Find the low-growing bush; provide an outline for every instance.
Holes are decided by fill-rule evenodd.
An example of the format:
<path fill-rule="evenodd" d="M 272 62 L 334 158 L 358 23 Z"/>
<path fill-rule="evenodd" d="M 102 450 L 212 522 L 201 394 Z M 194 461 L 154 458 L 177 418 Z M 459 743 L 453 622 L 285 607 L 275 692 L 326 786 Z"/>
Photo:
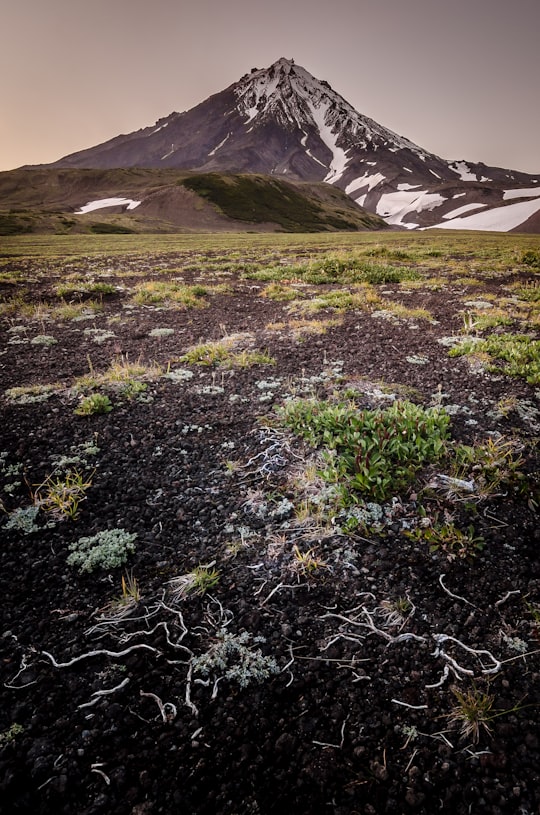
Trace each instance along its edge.
<path fill-rule="evenodd" d="M 472 354 L 486 354 L 494 360 L 501 360 L 504 365 L 489 365 L 488 369 L 495 372 L 500 372 L 513 376 L 525 378 L 528 383 L 534 385 L 540 384 L 540 341 L 528 335 L 514 334 L 494 334 L 484 339 L 467 340 L 449 351 L 449 356 L 458 356 Z"/>
<path fill-rule="evenodd" d="M 129 533 L 119 527 L 115 529 L 102 531 L 90 537 L 82 537 L 68 546 L 71 552 L 67 559 L 68 564 L 79 568 L 80 573 L 90 572 L 98 568 L 116 568 L 125 564 L 129 555 L 133 553 L 135 548 L 136 533 Z"/>
<path fill-rule="evenodd" d="M 426 463 L 438 461 L 446 452 L 450 419 L 443 409 L 423 407 L 407 401 L 398 401 L 385 410 L 359 410 L 351 403 L 331 403 L 309 399 L 291 401 L 281 410 L 284 423 L 315 446 L 323 449 L 323 455 L 326 465 L 321 474 L 325 480 L 338 485 L 344 505 L 358 501 L 356 496 L 369 497 L 377 501 L 385 500 L 409 486 L 417 469 Z"/>
<path fill-rule="evenodd" d="M 95 414 L 103 414 L 112 411 L 113 406 L 108 396 L 100 393 L 93 393 L 83 399 L 75 409 L 74 414 L 81 416 L 89 416 Z"/>

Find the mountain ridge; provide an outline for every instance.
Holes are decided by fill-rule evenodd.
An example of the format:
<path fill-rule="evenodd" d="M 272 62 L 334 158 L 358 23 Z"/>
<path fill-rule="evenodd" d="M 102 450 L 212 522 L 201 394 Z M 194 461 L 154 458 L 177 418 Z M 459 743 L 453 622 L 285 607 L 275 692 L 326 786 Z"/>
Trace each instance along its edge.
<path fill-rule="evenodd" d="M 530 220 L 540 211 L 540 176 L 461 160 L 446 160 L 428 151 L 357 111 L 324 80 L 318 80 L 293 60 L 281 57 L 268 68 L 255 68 L 240 79 L 187 111 L 163 117 L 152 126 L 113 138 L 99 145 L 66 156 L 47 166 L 84 168 L 145 167 L 185 169 L 206 172 L 260 173 L 304 181 L 322 181 L 340 188 L 358 204 L 398 228 L 448 227 L 455 218 L 460 218 L 464 229 L 469 226 L 461 215 L 451 216 L 454 211 L 469 207 L 468 219 L 480 217 L 473 210 L 503 209 L 513 229 L 528 219 L 520 219 L 518 208 L 504 196 L 511 190 L 538 188 L 538 195 L 527 192 L 522 210 Z"/>

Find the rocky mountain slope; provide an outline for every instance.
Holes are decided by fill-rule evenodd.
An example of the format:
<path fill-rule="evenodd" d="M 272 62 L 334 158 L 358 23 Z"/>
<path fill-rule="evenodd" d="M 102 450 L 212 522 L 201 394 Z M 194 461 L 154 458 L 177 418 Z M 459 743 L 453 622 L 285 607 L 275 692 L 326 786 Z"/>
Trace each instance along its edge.
<path fill-rule="evenodd" d="M 447 161 L 359 113 L 324 80 L 318 80 L 292 60 L 282 58 L 266 69 L 254 69 L 235 83 L 184 113 L 173 113 L 153 125 L 65 157 L 54 163 L 54 167 L 91 168 L 144 167 L 269 174 L 304 181 L 323 181 L 343 189 L 358 204 L 383 217 L 389 224 L 403 228 L 429 227 L 540 231 L 540 176 L 459 160 Z"/>

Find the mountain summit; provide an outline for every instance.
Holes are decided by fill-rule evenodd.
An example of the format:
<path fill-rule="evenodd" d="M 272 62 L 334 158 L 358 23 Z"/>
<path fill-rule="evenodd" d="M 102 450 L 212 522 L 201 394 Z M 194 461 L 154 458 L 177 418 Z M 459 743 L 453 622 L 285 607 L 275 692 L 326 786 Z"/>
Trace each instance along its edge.
<path fill-rule="evenodd" d="M 526 223 L 533 226 L 540 210 L 540 177 L 464 161 L 446 161 L 361 114 L 323 80 L 318 80 L 291 59 L 280 58 L 267 69 L 253 69 L 237 82 L 184 113 L 173 113 L 148 127 L 60 159 L 52 167 L 93 168 L 142 167 L 271 174 L 301 181 L 323 181 L 340 187 L 361 206 L 384 217 L 392 225 L 409 228 L 433 225 L 443 226 L 458 225 L 467 229 L 470 218 L 480 218 L 477 228 L 516 228 Z M 493 209 L 505 209 L 503 220 L 488 215 Z"/>

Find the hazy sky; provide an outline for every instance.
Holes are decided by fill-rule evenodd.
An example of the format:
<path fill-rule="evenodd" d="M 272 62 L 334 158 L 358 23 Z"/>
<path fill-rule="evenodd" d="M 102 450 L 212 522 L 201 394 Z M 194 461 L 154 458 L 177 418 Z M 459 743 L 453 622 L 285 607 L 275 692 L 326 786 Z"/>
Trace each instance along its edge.
<path fill-rule="evenodd" d="M 0 170 L 53 161 L 64 155 L 152 124 L 173 111 L 184 111 L 234 82 L 253 67 L 267 67 L 281 56 L 292 58 L 319 79 L 324 79 L 362 113 L 444 158 L 471 160 L 540 174 L 540 0 L 247 0 L 0 0 L 1 47 L 0 61 Z"/>

